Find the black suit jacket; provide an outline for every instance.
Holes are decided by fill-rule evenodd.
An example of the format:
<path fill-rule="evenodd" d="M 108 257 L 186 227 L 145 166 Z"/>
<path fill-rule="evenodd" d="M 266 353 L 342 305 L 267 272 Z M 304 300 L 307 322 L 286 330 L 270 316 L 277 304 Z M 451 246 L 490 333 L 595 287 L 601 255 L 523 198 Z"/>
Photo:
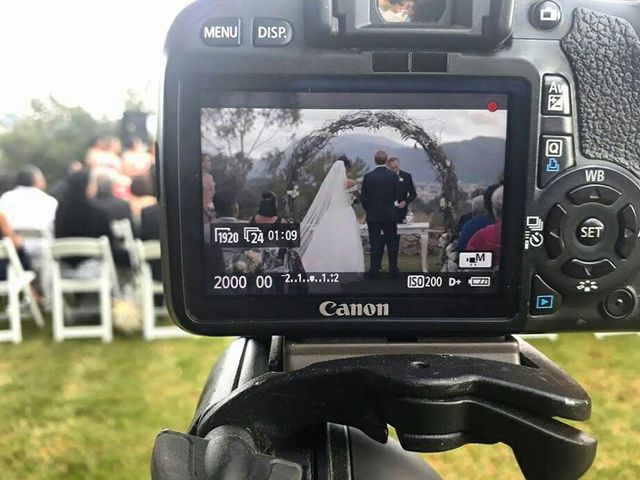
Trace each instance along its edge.
<path fill-rule="evenodd" d="M 160 209 L 158 204 L 143 208 L 141 212 L 140 239 L 144 241 L 151 240 L 160 240 Z"/>
<path fill-rule="evenodd" d="M 408 206 L 417 198 L 417 194 L 416 190 L 411 174 L 410 174 L 401 170 L 399 174 L 400 180 L 400 191 L 401 201 L 404 201 L 408 204 L 405 208 L 397 210 L 398 216 L 398 222 L 401 223 L 404 221 L 408 213 Z"/>
<path fill-rule="evenodd" d="M 385 167 L 377 167 L 372 171 L 365 175 L 363 180 L 360 201 L 367 214 L 367 222 L 396 222 L 398 213 L 394 202 L 402 200 L 400 189 L 399 177 L 393 172 Z"/>
<path fill-rule="evenodd" d="M 108 217 L 109 221 L 113 221 L 127 219 L 132 223 L 132 212 L 129 203 L 123 200 L 113 196 L 108 197 L 96 197 L 96 205 L 104 211 Z"/>

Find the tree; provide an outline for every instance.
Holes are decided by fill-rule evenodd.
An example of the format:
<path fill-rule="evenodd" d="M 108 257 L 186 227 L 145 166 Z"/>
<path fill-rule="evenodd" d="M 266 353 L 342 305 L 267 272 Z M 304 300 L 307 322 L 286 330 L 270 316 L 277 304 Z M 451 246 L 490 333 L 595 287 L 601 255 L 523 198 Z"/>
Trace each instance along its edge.
<path fill-rule="evenodd" d="M 256 159 L 255 156 L 265 148 L 274 137 L 284 129 L 294 130 L 300 121 L 299 110 L 289 109 L 222 108 L 218 109 L 207 108 L 202 110 L 202 126 L 203 150 L 214 158 L 214 171 L 225 176 L 224 180 L 230 182 L 240 191 L 243 187 Z M 220 165 L 220 161 L 224 161 L 227 165 Z M 222 179 L 216 176 L 216 183 Z"/>
<path fill-rule="evenodd" d="M 74 161 L 83 161 L 86 150 L 91 139 L 101 136 L 113 135 L 116 131 L 116 122 L 94 119 L 88 112 L 79 107 L 67 107 L 51 97 L 45 100 L 37 99 L 31 101 L 31 113 L 16 118 L 6 132 L 0 134 L 0 156 L 2 160 L 2 169 L 6 172 L 14 172 L 23 166 L 30 164 L 38 166 L 51 183 L 63 175 L 67 166 Z"/>

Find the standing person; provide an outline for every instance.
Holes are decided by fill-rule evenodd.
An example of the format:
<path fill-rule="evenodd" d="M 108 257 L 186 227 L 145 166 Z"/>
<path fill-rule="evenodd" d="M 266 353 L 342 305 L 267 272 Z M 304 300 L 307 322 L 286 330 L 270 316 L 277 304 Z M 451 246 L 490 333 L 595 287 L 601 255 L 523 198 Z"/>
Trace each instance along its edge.
<path fill-rule="evenodd" d="M 110 175 L 98 174 L 96 178 L 97 191 L 95 201 L 98 207 L 105 212 L 110 222 L 118 220 L 122 220 L 126 219 L 132 222 L 132 215 L 131 208 L 128 202 L 114 196 L 114 183 Z"/>
<path fill-rule="evenodd" d="M 408 213 L 410 204 L 417 198 L 417 194 L 412 175 L 400 169 L 400 160 L 396 157 L 391 157 L 388 161 L 387 167 L 397 175 L 400 183 L 400 197 L 403 199 L 396 204 L 397 212 L 397 223 L 400 224 L 406 220 Z"/>
<path fill-rule="evenodd" d="M 31 230 L 40 231 L 46 236 L 52 233 L 54 220 L 58 204 L 57 200 L 45 193 L 46 181 L 41 171 L 36 166 L 26 166 L 19 171 L 16 178 L 16 188 L 0 196 L 0 210 L 6 217 L 13 230 Z"/>
<path fill-rule="evenodd" d="M 141 221 L 141 213 L 143 209 L 149 206 L 157 204 L 157 199 L 154 194 L 153 179 L 150 173 L 143 176 L 138 176 L 134 178 L 131 184 L 131 197 L 129 201 L 132 213 L 133 221 L 136 229 L 139 228 Z"/>
<path fill-rule="evenodd" d="M 215 187 L 216 187 L 212 172 L 213 165 L 211 156 L 205 153 L 202 157 L 202 172 L 203 194 L 203 200 L 204 222 L 207 223 L 215 219 L 215 210 L 213 200 L 215 193 Z"/>
<path fill-rule="evenodd" d="M 148 150 L 146 145 L 140 138 L 136 137 L 131 140 L 127 146 L 122 158 L 122 173 L 126 176 L 132 179 L 139 176 L 148 174 L 154 162 L 152 154 Z"/>
<path fill-rule="evenodd" d="M 371 246 L 371 265 L 369 274 L 372 279 L 377 278 L 381 266 L 384 249 L 386 245 L 389 262 L 389 270 L 392 276 L 397 276 L 399 272 L 398 263 L 399 244 L 397 230 L 397 221 L 398 217 L 396 202 L 401 202 L 402 200 L 398 175 L 387 168 L 388 154 L 382 150 L 375 154 L 376 168 L 365 176 L 363 180 L 360 199 L 367 216 L 367 222 Z"/>
<path fill-rule="evenodd" d="M 347 177 L 352 162 L 344 156 L 333 164 L 320 187 L 300 226 L 300 254 L 305 272 L 313 273 L 352 273 L 361 274 L 365 272 L 364 257 L 360 227 L 354 210 L 352 192 L 357 189 L 356 181 Z"/>

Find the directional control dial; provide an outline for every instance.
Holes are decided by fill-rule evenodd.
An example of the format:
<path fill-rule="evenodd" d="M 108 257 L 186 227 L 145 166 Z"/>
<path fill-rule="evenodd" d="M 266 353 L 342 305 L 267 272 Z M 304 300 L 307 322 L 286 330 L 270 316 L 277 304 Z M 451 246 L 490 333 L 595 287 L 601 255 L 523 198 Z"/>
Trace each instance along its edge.
<path fill-rule="evenodd" d="M 621 258 L 626 259 L 629 257 L 634 250 L 638 235 L 638 225 L 636 213 L 634 207 L 630 204 L 621 209 L 618 214 L 619 230 L 619 237 L 616 246 L 616 251 Z"/>
<path fill-rule="evenodd" d="M 640 268 L 640 249 L 636 246 L 640 233 L 640 221 L 636 206 L 640 204 L 640 189 L 636 180 L 621 169 L 607 166 L 603 167 L 580 168 L 560 176 L 546 187 L 536 205 L 544 222 L 543 246 L 530 245 L 538 276 L 536 288 L 540 289 L 540 281 L 544 281 L 549 288 L 556 288 L 564 296 L 605 295 L 623 286 L 624 282 L 638 275 Z M 542 304 L 531 309 L 533 315 L 549 315 L 551 310 L 545 302 L 550 294 L 542 292 Z"/>
<path fill-rule="evenodd" d="M 548 217 L 547 218 L 545 234 L 545 244 L 548 254 L 551 259 L 555 259 L 561 254 L 564 249 L 564 242 L 562 236 L 562 231 L 566 215 L 566 211 L 560 204 L 556 204 L 552 209 Z"/>

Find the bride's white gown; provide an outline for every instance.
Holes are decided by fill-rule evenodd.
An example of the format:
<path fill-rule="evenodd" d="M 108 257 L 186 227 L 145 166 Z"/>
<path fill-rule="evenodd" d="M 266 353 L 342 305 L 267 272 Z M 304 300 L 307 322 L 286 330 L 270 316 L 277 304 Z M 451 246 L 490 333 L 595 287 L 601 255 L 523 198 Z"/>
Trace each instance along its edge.
<path fill-rule="evenodd" d="M 332 167 L 328 173 L 301 224 L 301 247 L 300 251 L 305 271 L 309 273 L 361 273 L 365 272 L 364 255 L 360 230 L 352 203 L 352 192 L 358 188 L 346 189 L 347 178 L 344 162 L 338 161 Z"/>

